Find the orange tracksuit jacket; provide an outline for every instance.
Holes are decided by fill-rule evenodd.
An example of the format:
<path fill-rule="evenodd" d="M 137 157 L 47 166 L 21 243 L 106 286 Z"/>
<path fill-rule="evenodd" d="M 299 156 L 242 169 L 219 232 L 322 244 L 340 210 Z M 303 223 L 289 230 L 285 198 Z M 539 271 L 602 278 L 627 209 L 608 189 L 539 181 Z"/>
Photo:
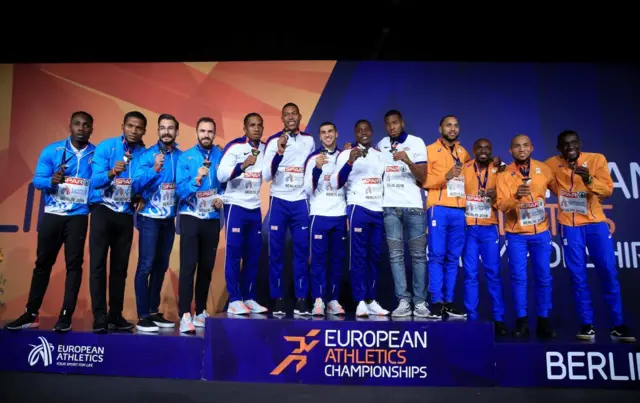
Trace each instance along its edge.
<path fill-rule="evenodd" d="M 461 197 L 449 197 L 447 194 L 447 182 L 444 177 L 450 169 L 456 164 L 453 156 L 457 157 L 463 164 L 470 160 L 468 152 L 463 148 L 457 140 L 454 144 L 453 151 L 439 139 L 426 147 L 427 155 L 427 177 L 422 187 L 428 191 L 426 203 L 428 208 L 436 205 L 450 207 L 465 207 L 465 198 Z"/>
<path fill-rule="evenodd" d="M 580 176 L 573 173 L 564 157 L 560 156 L 551 157 L 545 162 L 553 172 L 556 185 L 555 193 L 558 198 L 558 222 L 563 225 L 570 226 L 579 226 L 592 223 L 597 223 L 607 221 L 600 199 L 611 196 L 613 192 L 613 182 L 608 167 L 608 163 L 604 155 L 597 153 L 589 153 L 581 152 L 575 166 L 584 166 L 588 168 L 593 179 L 590 185 L 586 185 Z M 586 214 L 579 212 L 571 212 L 563 211 L 563 207 L 566 208 L 563 202 L 564 197 L 574 198 L 586 196 Z"/>
<path fill-rule="evenodd" d="M 544 206 L 546 197 L 546 190 L 549 189 L 555 193 L 555 180 L 552 170 L 543 162 L 531 159 L 529 176 L 531 180 L 530 185 L 531 197 L 524 197 L 519 200 L 515 197 L 518 187 L 523 184 L 523 176 L 517 166 L 514 162 L 507 166 L 504 172 L 497 176 L 497 207 L 504 213 L 505 217 L 504 228 L 505 232 L 526 235 L 531 235 L 540 233 L 549 229 L 549 224 L 548 215 L 545 209 L 544 220 L 537 224 L 522 224 L 520 219 L 527 220 L 527 208 L 530 212 L 535 208 L 535 204 Z"/>
<path fill-rule="evenodd" d="M 465 192 L 467 196 L 467 199 L 471 197 L 477 197 L 479 189 L 481 184 L 485 185 L 484 189 L 496 189 L 496 177 L 500 174 L 497 167 L 495 167 L 490 163 L 487 168 L 481 171 L 479 166 L 476 166 L 475 159 L 466 163 L 463 169 L 463 174 L 465 182 Z M 466 217 L 466 221 L 467 225 L 473 225 L 488 226 L 498 224 L 497 203 L 493 203 L 490 219 L 482 218 Z M 486 177 L 486 186 L 485 183 L 485 175 Z"/>

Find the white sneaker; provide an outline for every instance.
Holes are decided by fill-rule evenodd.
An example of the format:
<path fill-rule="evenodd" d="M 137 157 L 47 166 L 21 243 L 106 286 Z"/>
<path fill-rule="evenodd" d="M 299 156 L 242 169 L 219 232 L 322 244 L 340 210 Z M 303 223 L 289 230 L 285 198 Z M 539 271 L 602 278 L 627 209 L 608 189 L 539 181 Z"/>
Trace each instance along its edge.
<path fill-rule="evenodd" d="M 327 313 L 331 315 L 344 315 L 345 313 L 344 309 L 343 308 L 337 300 L 333 300 L 328 303 L 328 308 Z"/>
<path fill-rule="evenodd" d="M 369 311 L 366 303 L 364 302 L 366 301 L 360 301 L 357 307 L 356 312 L 356 316 L 359 317 L 366 317 L 369 315 Z"/>
<path fill-rule="evenodd" d="M 250 311 L 250 312 L 255 314 L 260 313 L 265 313 L 269 311 L 266 307 L 262 306 L 254 300 L 246 300 L 245 302 L 244 300 L 244 304 Z"/>
<path fill-rule="evenodd" d="M 208 313 L 204 309 L 201 314 L 196 315 L 192 320 L 193 325 L 197 327 L 205 327 L 205 321 L 207 317 L 209 317 Z"/>
<path fill-rule="evenodd" d="M 195 333 L 195 329 L 193 321 L 190 313 L 184 313 L 181 319 L 180 324 L 180 329 L 179 329 L 181 333 Z"/>
<path fill-rule="evenodd" d="M 399 302 L 398 307 L 392 312 L 392 316 L 395 317 L 403 317 L 410 316 L 411 314 L 411 307 L 408 301 L 402 298 Z"/>
<path fill-rule="evenodd" d="M 246 315 L 250 313 L 250 309 L 243 303 L 243 301 L 238 300 L 233 302 L 229 303 L 228 307 L 227 312 L 228 313 L 236 315 Z"/>
<path fill-rule="evenodd" d="M 426 302 L 423 302 L 416 304 L 414 308 L 413 315 L 417 317 L 427 317 L 431 314 L 430 310 L 429 310 Z"/>
<path fill-rule="evenodd" d="M 324 316 L 325 312 L 325 305 L 322 299 L 320 298 L 316 298 L 312 309 L 312 315 L 315 316 Z"/>
<path fill-rule="evenodd" d="M 389 311 L 385 309 L 384 309 L 379 305 L 377 301 L 373 300 L 371 303 L 367 304 L 367 307 L 369 315 L 375 315 L 384 316 L 389 315 Z"/>

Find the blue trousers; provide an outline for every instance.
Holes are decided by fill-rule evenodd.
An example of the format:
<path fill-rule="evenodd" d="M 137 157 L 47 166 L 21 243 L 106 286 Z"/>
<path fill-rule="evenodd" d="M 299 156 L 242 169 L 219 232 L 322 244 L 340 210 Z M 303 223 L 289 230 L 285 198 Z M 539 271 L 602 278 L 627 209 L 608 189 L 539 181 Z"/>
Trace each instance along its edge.
<path fill-rule="evenodd" d="M 373 211 L 357 205 L 349 205 L 346 210 L 349 218 L 350 258 L 350 273 L 353 296 L 355 302 L 375 299 L 375 288 L 378 275 L 378 268 L 380 264 L 380 253 L 385 237 L 383 218 L 383 213 Z"/>
<path fill-rule="evenodd" d="M 612 237 L 608 225 L 604 222 L 574 227 L 561 225 L 561 233 L 563 240 L 563 247 L 565 263 L 571 274 L 574 296 L 579 317 L 583 324 L 593 324 L 593 311 L 591 298 L 588 286 L 585 248 L 588 248 L 591 259 L 599 276 L 603 288 L 605 301 L 609 309 L 613 326 L 623 325 L 622 302 L 620 284 L 617 275 L 617 268 Z"/>
<path fill-rule="evenodd" d="M 429 287 L 432 303 L 453 302 L 454 294 L 459 262 L 464 247 L 466 222 L 464 209 L 460 208 L 433 206 L 428 209 L 429 230 L 428 239 L 428 257 Z"/>
<path fill-rule="evenodd" d="M 247 209 L 238 205 L 229 204 L 224 206 L 225 222 L 226 254 L 225 259 L 225 280 L 230 302 L 255 299 L 255 286 L 262 244 L 261 236 L 262 226 L 261 208 Z M 242 271 L 239 265 L 242 260 Z"/>
<path fill-rule="evenodd" d="M 504 313 L 503 291 L 500 276 L 500 254 L 499 231 L 497 225 L 482 226 L 478 225 L 467 226 L 465 245 L 463 255 L 464 283 L 464 303 L 469 320 L 478 320 L 479 286 L 478 282 L 479 264 L 478 257 L 481 257 L 492 305 L 492 316 L 494 321 L 504 321 Z"/>
<path fill-rule="evenodd" d="M 550 264 L 552 249 L 550 232 L 548 230 L 534 235 L 524 235 L 508 233 L 506 235 L 508 261 L 511 273 L 511 279 L 516 317 L 520 318 L 528 315 L 527 282 L 527 268 L 528 264 L 527 253 L 530 255 L 535 283 L 536 305 L 536 316 L 541 317 L 547 317 L 552 307 L 552 278 Z"/>
<path fill-rule="evenodd" d="M 269 258 L 270 292 L 271 298 L 283 298 L 282 276 L 284 264 L 284 252 L 287 229 L 290 229 L 293 241 L 293 263 L 295 298 L 306 298 L 309 286 L 309 254 L 310 250 L 309 243 L 309 211 L 306 199 L 292 202 L 271 196 L 269 219 Z"/>
<path fill-rule="evenodd" d="M 320 298 L 330 300 L 338 300 L 342 273 L 347 246 L 347 223 L 346 216 L 333 217 L 325 216 L 311 216 L 311 294 L 313 299 Z M 327 261 L 329 264 L 329 287 L 327 287 Z"/>
<path fill-rule="evenodd" d="M 135 288 L 137 311 L 139 318 L 149 317 L 152 313 L 157 313 L 159 309 L 160 297 L 165 274 L 169 266 L 169 261 L 175 238 L 175 222 L 174 218 L 166 219 L 157 219 L 138 215 L 137 222 L 139 233 L 139 254 L 138 263 L 134 280 Z"/>
<path fill-rule="evenodd" d="M 394 281 L 395 295 L 398 300 L 404 299 L 408 302 L 412 299 L 412 295 L 407 289 L 407 282 L 405 262 L 404 235 L 405 229 L 407 233 L 409 251 L 412 261 L 413 278 L 412 282 L 413 300 L 414 304 L 419 304 L 426 300 L 426 229 L 424 208 L 384 208 L 384 223 L 387 242 L 389 250 L 390 264 Z"/>

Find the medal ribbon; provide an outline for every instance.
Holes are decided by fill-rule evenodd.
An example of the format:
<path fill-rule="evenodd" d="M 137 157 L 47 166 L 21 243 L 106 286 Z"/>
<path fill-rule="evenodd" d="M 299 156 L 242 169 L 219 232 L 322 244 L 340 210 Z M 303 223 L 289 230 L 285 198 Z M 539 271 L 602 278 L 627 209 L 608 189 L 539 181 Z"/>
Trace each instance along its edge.
<path fill-rule="evenodd" d="M 488 179 L 488 170 L 489 172 L 488 166 L 485 170 L 485 174 L 484 179 L 485 180 L 481 181 L 481 173 L 475 162 L 474 165 L 474 170 L 478 180 L 479 191 L 481 190 L 485 190 L 486 188 L 487 183 Z"/>

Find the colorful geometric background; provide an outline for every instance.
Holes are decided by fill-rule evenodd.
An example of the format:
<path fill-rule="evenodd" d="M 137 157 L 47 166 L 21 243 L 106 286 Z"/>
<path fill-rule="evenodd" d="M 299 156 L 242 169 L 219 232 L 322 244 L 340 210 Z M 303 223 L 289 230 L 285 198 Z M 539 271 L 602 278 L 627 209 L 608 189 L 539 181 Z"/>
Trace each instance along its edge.
<path fill-rule="evenodd" d="M 640 295 L 640 241 L 637 230 L 640 226 L 640 168 L 636 154 L 640 147 L 640 77 L 632 67 L 621 65 L 494 63 L 450 63 L 294 61 L 286 62 L 254 62 L 0 65 L 0 214 L 0 246 L 5 254 L 0 269 L 0 320 L 17 316 L 24 308 L 34 263 L 40 194 L 29 187 L 39 153 L 47 143 L 66 137 L 70 113 L 83 108 L 95 116 L 94 143 L 119 134 L 124 113 L 140 109 L 149 119 L 145 143 L 152 144 L 156 135 L 157 118 L 160 113 L 173 113 L 181 122 L 179 142 L 183 150 L 195 144 L 194 124 L 200 116 L 212 116 L 218 123 L 217 143 L 221 145 L 242 134 L 242 119 L 248 112 L 259 112 L 265 119 L 264 139 L 281 128 L 280 109 L 288 101 L 300 105 L 303 127 L 316 136 L 319 124 L 327 119 L 336 123 L 340 134 L 339 145 L 352 140 L 354 121 L 363 118 L 372 121 L 375 143 L 384 136 L 383 115 L 389 108 L 402 110 L 408 131 L 421 137 L 428 145 L 438 137 L 437 126 L 442 115 L 456 114 L 461 122 L 461 142 L 469 151 L 474 140 L 482 136 L 492 140 L 494 153 L 509 161 L 508 148 L 510 138 L 517 133 L 529 134 L 535 146 L 533 157 L 542 161 L 555 153 L 556 134 L 568 128 L 580 132 L 585 151 L 601 152 L 607 157 L 614 182 L 614 195 L 605 201 L 607 218 L 612 229 L 627 321 L 634 328 L 640 327 L 640 307 L 635 296 Z M 552 255 L 553 293 L 552 321 L 577 326 L 569 274 L 563 261 L 557 227 L 552 227 L 554 251 Z M 179 243 L 177 236 L 162 296 L 161 310 L 177 321 L 176 307 Z M 208 311 L 220 311 L 226 302 L 223 266 L 225 240 L 222 232 L 211 289 Z M 62 256 L 58 258 L 41 315 L 56 316 L 60 310 L 65 272 Z M 396 303 L 386 247 L 383 243 L 378 292 L 378 300 L 389 309 Z M 607 328 L 609 323 L 596 270 L 589 266 L 590 286 L 593 293 L 596 327 Z M 137 234 L 136 230 L 129 266 L 124 315 L 135 320 L 133 281 L 137 259 Z M 263 238 L 257 295 L 259 302 L 269 305 L 266 230 Z M 75 316 L 91 320 L 87 249 L 81 295 Z M 503 254 L 501 270 L 508 319 L 513 317 L 510 277 L 507 260 Z M 484 279 L 481 275 L 480 312 L 486 318 L 490 312 Z M 351 294 L 345 269 L 341 299 L 349 309 Z M 291 250 L 285 251 L 285 284 L 290 284 Z M 262 186 L 263 216 L 268 212 L 268 186 Z M 463 277 L 460 269 L 457 285 L 457 302 L 461 303 Z M 531 307 L 535 306 L 534 281 L 529 281 Z M 556 225 L 554 208 L 550 208 L 551 223 Z"/>
<path fill-rule="evenodd" d="M 247 62 L 104 64 L 41 64 L 0 66 L 0 168 L 2 173 L 0 191 L 0 224 L 16 227 L 17 232 L 0 232 L 0 245 L 5 259 L 0 265 L 0 319 L 7 319 L 20 314 L 26 302 L 35 258 L 40 193 L 35 191 L 35 202 L 30 206 L 31 224 L 24 227 L 25 201 L 38 157 L 44 145 L 67 137 L 70 114 L 76 110 L 86 110 L 94 116 L 94 131 L 90 141 L 96 144 L 106 138 L 119 135 L 124 114 L 132 110 L 142 111 L 149 121 L 144 142 L 152 145 L 157 137 L 157 117 L 163 113 L 172 113 L 180 122 L 179 144 L 183 150 L 195 145 L 195 122 L 202 116 L 212 116 L 217 123 L 216 143 L 223 146 L 231 139 L 242 135 L 243 119 L 248 112 L 259 112 L 265 120 L 265 137 L 281 129 L 280 109 L 286 102 L 295 101 L 302 111 L 302 127 L 305 127 L 335 64 L 331 61 L 309 62 Z M 62 301 L 65 275 L 64 257 L 62 249 L 53 271 L 50 284 L 41 312 L 42 316 L 58 316 Z M 161 310 L 176 318 L 179 260 L 179 239 L 177 236 L 164 286 Z M 211 288 L 209 310 L 214 313 L 226 302 L 223 271 L 224 253 L 224 233 L 222 231 Z M 133 291 L 133 281 L 137 260 L 137 230 L 134 236 L 126 287 L 125 318 L 135 318 L 135 299 Z M 92 319 L 89 289 L 89 252 L 87 243 L 82 287 L 75 317 Z M 267 202 L 268 188 L 263 186 L 261 196 Z"/>

